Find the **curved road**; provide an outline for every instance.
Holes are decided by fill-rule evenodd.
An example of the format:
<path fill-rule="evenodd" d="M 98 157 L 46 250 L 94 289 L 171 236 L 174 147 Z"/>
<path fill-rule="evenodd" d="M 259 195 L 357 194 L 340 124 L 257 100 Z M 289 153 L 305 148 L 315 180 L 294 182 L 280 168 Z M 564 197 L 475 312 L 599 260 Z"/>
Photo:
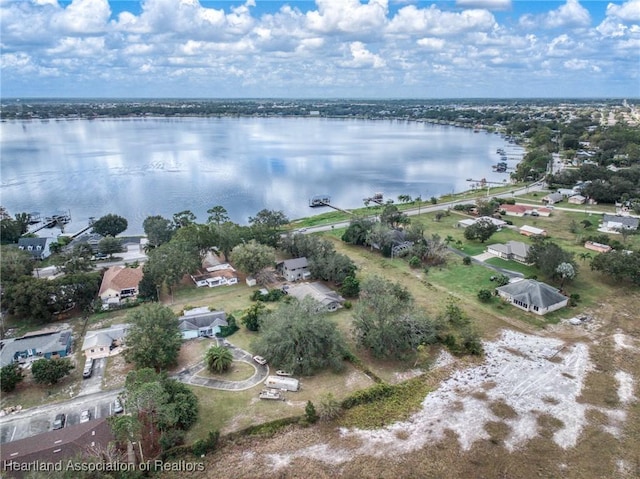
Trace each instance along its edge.
<path fill-rule="evenodd" d="M 242 391 L 252 388 L 261 383 L 266 379 L 269 374 L 269 367 L 266 365 L 260 365 L 254 362 L 251 354 L 241 349 L 226 341 L 222 341 L 218 339 L 218 343 L 227 347 L 231 350 L 235 361 L 240 361 L 248 364 L 255 368 L 255 372 L 250 378 L 240 381 L 229 381 L 207 378 L 196 375 L 205 368 L 205 362 L 201 361 L 189 368 L 181 371 L 174 377 L 181 382 L 189 384 L 221 390 L 234 391 Z"/>

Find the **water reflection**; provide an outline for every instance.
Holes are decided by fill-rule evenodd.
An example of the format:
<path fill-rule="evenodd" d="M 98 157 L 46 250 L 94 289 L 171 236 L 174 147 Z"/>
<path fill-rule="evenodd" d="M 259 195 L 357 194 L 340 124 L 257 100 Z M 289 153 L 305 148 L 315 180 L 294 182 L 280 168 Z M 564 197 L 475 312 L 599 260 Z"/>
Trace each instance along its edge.
<path fill-rule="evenodd" d="M 188 209 L 194 212 L 200 221 L 205 221 L 207 209 L 218 204 L 225 206 L 233 220 L 242 223 L 262 208 L 281 209 L 291 218 L 305 216 L 319 211 L 308 209 L 308 198 L 317 194 L 330 194 L 335 205 L 345 208 L 361 206 L 363 198 L 380 191 L 392 199 L 402 193 L 425 198 L 470 188 L 465 179 L 470 177 L 501 181 L 507 177 L 493 172 L 490 165 L 497 162 L 496 148 L 509 148 L 498 135 L 475 134 L 468 130 L 412 122 L 276 118 L 242 118 L 238 119 L 202 118 L 158 119 L 4 122 L 0 144 L 2 203 L 11 213 L 30 211 L 70 210 L 74 221 L 66 230 L 80 229 L 89 216 L 97 217 L 110 212 L 126 216 L 130 225 L 128 233 L 140 233 L 142 220 L 147 216 L 156 214 L 171 217 L 173 213 Z"/>

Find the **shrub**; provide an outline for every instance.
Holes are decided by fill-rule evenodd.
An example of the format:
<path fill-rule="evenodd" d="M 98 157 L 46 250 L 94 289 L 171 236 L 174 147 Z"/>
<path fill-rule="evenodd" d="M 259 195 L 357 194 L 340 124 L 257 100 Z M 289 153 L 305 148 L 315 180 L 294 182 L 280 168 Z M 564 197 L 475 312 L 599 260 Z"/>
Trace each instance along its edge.
<path fill-rule="evenodd" d="M 169 429 L 161 433 L 162 434 L 159 441 L 161 447 L 164 452 L 170 449 L 183 444 L 185 435 L 184 431 L 177 429 Z"/>
<path fill-rule="evenodd" d="M 490 302 L 492 298 L 492 294 L 490 290 L 486 289 L 480 289 L 477 294 L 478 298 L 481 302 L 486 303 Z"/>
<path fill-rule="evenodd" d="M 579 294 L 575 293 L 574 293 L 572 294 L 571 294 L 569 299 L 568 304 L 570 307 L 576 307 L 581 298 Z"/>
<path fill-rule="evenodd" d="M 343 307 L 346 309 L 351 309 L 353 305 L 352 305 L 351 301 L 346 301 L 343 303 Z"/>
<path fill-rule="evenodd" d="M 342 408 L 339 401 L 335 399 L 332 393 L 328 393 L 321 396 L 320 400 L 319 413 L 319 418 L 324 421 L 329 421 L 334 419 L 338 417 L 342 412 Z"/>
<path fill-rule="evenodd" d="M 421 262 L 420 258 L 419 258 L 416 256 L 412 256 L 409 261 L 409 266 L 412 268 L 416 268 L 420 266 Z"/>
<path fill-rule="evenodd" d="M 305 410 L 305 418 L 307 422 L 311 424 L 315 423 L 318 419 L 318 415 L 316 411 L 316 409 L 312 402 L 309 400 L 306 405 Z"/>
<path fill-rule="evenodd" d="M 390 396 L 394 390 L 392 386 L 384 383 L 379 383 L 369 388 L 355 392 L 343 400 L 341 404 L 342 408 L 347 409 L 353 408 L 355 406 L 372 402 L 378 399 Z"/>
<path fill-rule="evenodd" d="M 462 263 L 467 266 L 470 265 L 471 265 L 471 257 L 469 256 L 464 256 L 462 260 Z"/>
<path fill-rule="evenodd" d="M 509 284 L 510 279 L 507 275 L 501 274 L 496 277 L 495 282 L 497 283 L 498 287 L 507 285 L 508 284 Z"/>
<path fill-rule="evenodd" d="M 240 329 L 235 318 L 233 315 L 228 315 L 227 320 L 228 326 L 221 326 L 219 336 L 223 337 L 227 337 L 233 334 Z"/>
<path fill-rule="evenodd" d="M 191 448 L 191 452 L 196 456 L 201 456 L 209 452 L 213 452 L 215 449 L 218 442 L 219 436 L 219 431 L 215 430 L 209 432 L 207 439 L 200 439 L 194 442 Z"/>

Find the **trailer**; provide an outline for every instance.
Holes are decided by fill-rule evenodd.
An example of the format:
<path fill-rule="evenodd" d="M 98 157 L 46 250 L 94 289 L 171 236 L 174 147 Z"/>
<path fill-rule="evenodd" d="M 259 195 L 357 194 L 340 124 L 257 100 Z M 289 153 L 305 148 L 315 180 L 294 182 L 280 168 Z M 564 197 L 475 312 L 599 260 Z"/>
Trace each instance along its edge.
<path fill-rule="evenodd" d="M 299 380 L 290 377 L 272 376 L 268 376 L 265 382 L 265 386 L 268 388 L 278 389 L 295 392 L 299 390 Z"/>
<path fill-rule="evenodd" d="M 280 390 L 276 389 L 264 389 L 260 392 L 259 397 L 260 399 L 269 400 L 285 400 L 284 396 Z"/>

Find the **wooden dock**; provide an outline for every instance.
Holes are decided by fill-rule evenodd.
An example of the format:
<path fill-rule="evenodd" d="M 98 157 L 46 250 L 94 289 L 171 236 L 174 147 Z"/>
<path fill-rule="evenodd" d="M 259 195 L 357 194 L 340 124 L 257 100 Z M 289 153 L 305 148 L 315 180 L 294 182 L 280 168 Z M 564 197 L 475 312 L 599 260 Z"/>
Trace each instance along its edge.
<path fill-rule="evenodd" d="M 36 223 L 32 224 L 28 231 L 29 234 L 35 233 L 43 229 L 48 228 L 52 228 L 56 226 L 60 226 L 62 227 L 70 222 L 71 218 L 70 213 L 64 214 L 59 214 L 48 217 L 41 221 Z"/>

